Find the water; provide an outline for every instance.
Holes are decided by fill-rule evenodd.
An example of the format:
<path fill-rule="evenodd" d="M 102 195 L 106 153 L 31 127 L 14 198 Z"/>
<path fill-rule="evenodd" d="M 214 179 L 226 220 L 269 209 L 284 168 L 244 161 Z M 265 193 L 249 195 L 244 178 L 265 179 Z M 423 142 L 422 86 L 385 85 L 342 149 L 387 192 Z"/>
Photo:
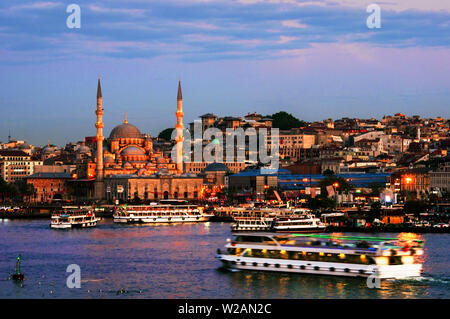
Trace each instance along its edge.
<path fill-rule="evenodd" d="M 18 220 L 0 221 L 0 298 L 291 298 L 450 298 L 450 277 L 449 234 L 424 234 L 419 237 L 425 240 L 424 268 L 423 277 L 415 280 L 400 280 L 382 281 L 380 289 L 369 289 L 364 279 L 248 271 L 236 272 L 223 271 L 219 269 L 220 263 L 214 258 L 217 248 L 223 248 L 226 238 L 230 238 L 230 223 L 209 223 L 157 226 L 140 226 L 118 225 L 107 219 L 99 223 L 96 228 L 75 230 L 50 230 L 49 220 Z M 69 264 L 78 264 L 81 269 L 81 289 L 68 289 L 65 281 L 70 274 L 65 272 Z M 14 270 L 15 261 L 19 253 L 23 255 L 22 270 L 26 278 L 22 285 L 7 279 Z M 397 234 L 375 234 L 375 236 L 393 237 Z"/>

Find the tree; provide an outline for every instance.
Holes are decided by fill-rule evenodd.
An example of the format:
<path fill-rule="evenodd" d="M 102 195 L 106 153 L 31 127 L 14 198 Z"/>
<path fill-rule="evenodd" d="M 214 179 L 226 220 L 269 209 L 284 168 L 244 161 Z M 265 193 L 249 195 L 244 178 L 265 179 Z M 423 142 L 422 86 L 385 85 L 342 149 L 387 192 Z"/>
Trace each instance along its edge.
<path fill-rule="evenodd" d="M 311 209 L 311 210 L 326 209 L 330 209 L 335 207 L 335 202 L 333 199 L 325 197 L 319 197 L 311 198 L 313 197 L 308 197 L 307 202 L 307 207 Z"/>
<path fill-rule="evenodd" d="M 272 125 L 272 127 L 277 128 L 281 130 L 288 130 L 294 128 L 298 128 L 306 125 L 306 122 L 302 121 L 292 115 L 292 114 L 282 111 L 266 116 L 273 120 Z"/>
<path fill-rule="evenodd" d="M 384 188 L 384 186 L 380 183 L 376 182 L 372 182 L 368 184 L 368 186 L 371 190 L 372 191 L 372 195 L 377 196 L 379 196 L 381 192 Z"/>
<path fill-rule="evenodd" d="M 274 198 L 275 196 L 275 191 L 277 190 L 276 187 L 272 186 L 268 187 L 270 188 L 264 189 L 264 196 L 266 199 L 270 198 Z"/>
<path fill-rule="evenodd" d="M 319 184 L 321 188 L 321 194 L 327 194 L 327 186 L 333 185 L 337 183 L 339 185 L 334 189 L 337 191 L 347 193 L 353 189 L 353 185 L 349 183 L 346 179 L 332 175 L 333 176 L 328 176 L 323 179 L 319 182 Z"/>
<path fill-rule="evenodd" d="M 378 215 L 380 214 L 382 205 L 379 201 L 377 201 L 372 203 L 371 204 L 371 213 Z"/>
<path fill-rule="evenodd" d="M 24 179 L 19 179 L 12 185 L 16 190 L 16 194 L 22 197 L 22 201 L 24 198 L 28 198 L 36 194 L 36 190 L 32 184 L 26 183 L 28 182 Z"/>
<path fill-rule="evenodd" d="M 330 169 L 326 169 L 323 173 L 323 175 L 328 177 L 329 176 L 333 176 L 335 175 L 334 171 Z"/>
<path fill-rule="evenodd" d="M 426 211 L 429 207 L 429 206 L 430 205 L 425 202 L 420 200 L 408 200 L 404 205 L 404 211 L 407 213 L 411 213 L 415 215 L 417 217 L 419 217 L 420 213 L 422 213 Z"/>
<path fill-rule="evenodd" d="M 371 203 L 371 205 L 370 214 L 368 220 L 372 224 L 375 218 L 380 219 L 381 213 L 382 204 L 378 201 Z"/>
<path fill-rule="evenodd" d="M 159 138 L 163 139 L 167 141 L 171 141 L 172 130 L 173 132 L 174 128 L 173 128 L 168 128 L 162 131 L 158 134 L 158 138 Z"/>

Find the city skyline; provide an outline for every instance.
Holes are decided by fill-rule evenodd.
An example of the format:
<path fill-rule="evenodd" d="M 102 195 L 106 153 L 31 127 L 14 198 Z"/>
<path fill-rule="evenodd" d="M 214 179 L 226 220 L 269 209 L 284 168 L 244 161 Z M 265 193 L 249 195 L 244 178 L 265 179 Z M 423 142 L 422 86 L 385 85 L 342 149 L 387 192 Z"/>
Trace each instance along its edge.
<path fill-rule="evenodd" d="M 40 143 L 32 143 L 33 139 L 23 138 L 21 134 L 14 135 L 13 130 L 8 130 L 8 135 L 3 138 L 5 139 L 0 138 L 0 142 L 7 142 L 9 137 L 13 140 L 24 141 L 37 147 L 43 147 L 50 143 L 50 145 L 54 145 L 60 147 L 64 147 L 66 144 L 71 143 L 83 142 L 85 137 L 90 137 L 95 136 L 95 125 L 93 134 L 82 134 L 71 139 L 64 137 L 64 142 L 61 143 L 55 142 L 61 138 L 57 138 L 43 137 L 44 140 Z M 105 129 L 104 133 L 105 137 L 108 137 L 110 132 L 114 129 L 114 127 L 126 120 L 128 121 L 129 117 L 126 110 L 121 119 L 119 115 L 118 121 L 114 123 L 105 123 Z M 215 113 L 213 113 L 219 117 L 230 116 L 234 116 L 243 118 L 248 113 L 254 113 L 250 110 L 239 114 Z M 157 137 L 158 135 L 164 128 L 158 131 L 153 134 L 144 127 L 140 127 L 133 122 L 130 123 L 141 129 L 143 134 L 148 134 L 152 137 Z M 366 119 L 374 118 L 378 120 L 382 120 L 382 117 L 361 117 L 355 116 L 351 117 L 345 116 L 338 118 L 332 118 L 333 121 L 338 120 L 343 118 Z M 439 115 L 429 117 L 425 117 L 420 114 L 415 113 L 407 114 L 402 113 L 407 117 L 418 116 L 421 118 L 428 118 L 432 119 L 440 117 L 445 118 Z M 310 123 L 328 120 L 330 118 L 324 118 L 304 122 Z M 193 118 L 192 122 L 195 120 L 200 120 L 201 113 L 198 116 Z M 386 114 L 383 116 L 392 116 L 399 112 L 393 112 L 390 114 Z M 286 111 L 282 109 L 274 113 Z M 272 114 L 260 114 L 264 116 Z M 92 123 L 95 123 L 95 115 Z M 175 123 L 172 128 L 175 130 Z M 184 128 L 189 130 L 189 127 Z"/>
<path fill-rule="evenodd" d="M 0 105 L 2 112 L 0 123 L 0 140 L 5 141 L 10 131 L 13 137 L 42 145 L 49 139 L 59 146 L 94 134 L 95 81 L 100 73 L 104 84 L 105 133 L 122 121 L 125 111 L 131 123 L 154 136 L 167 127 L 174 127 L 176 83 L 181 75 L 185 100 L 185 119 L 188 124 L 203 113 L 241 116 L 251 111 L 270 115 L 281 109 L 305 121 L 347 117 L 377 118 L 398 112 L 425 117 L 449 117 L 450 91 L 448 58 L 450 33 L 450 5 L 439 1 L 395 1 L 380 3 L 382 22 L 380 29 L 369 29 L 366 25 L 368 1 L 263 1 L 259 0 L 215 1 L 103 1 L 90 2 L 82 0 L 77 2 L 81 9 L 81 29 L 67 29 L 67 2 L 0 3 L 0 38 L 4 44 L 0 52 Z"/>
<path fill-rule="evenodd" d="M 7 129 L 7 136 L 0 137 L 0 142 L 7 142 L 10 137 L 13 140 L 22 140 L 32 145 L 39 147 L 43 147 L 48 144 L 63 147 L 69 143 L 76 143 L 82 141 L 87 137 L 95 136 L 95 116 L 94 114 L 91 125 L 94 129 L 91 129 L 88 124 L 88 130 L 90 134 L 83 134 L 83 132 L 75 133 L 72 139 L 64 136 L 53 136 L 53 138 L 49 136 L 43 136 L 41 142 L 35 143 L 33 136 L 29 139 L 24 137 L 20 132 L 15 134 L 12 129 Z M 152 137 L 157 137 L 159 133 L 168 127 L 163 128 L 158 131 L 152 132 L 144 126 L 140 126 L 136 124 L 140 119 L 133 115 L 131 121 L 129 114 L 126 110 L 122 115 L 112 117 L 107 115 L 105 111 L 105 117 L 110 119 L 109 123 L 104 121 L 105 127 L 104 134 L 107 138 L 114 127 L 126 120 L 140 129 L 143 134 L 148 134 Z M 353 116 L 340 116 L 342 117 L 331 118 L 334 121 L 344 118 L 365 119 L 369 119 L 373 118 L 381 121 L 384 116 L 392 116 L 398 113 L 403 113 L 406 117 L 419 116 L 422 118 L 428 118 L 432 119 L 440 117 L 446 119 L 448 118 L 440 115 L 430 116 L 424 116 L 419 113 L 408 113 L 396 112 L 395 110 L 391 112 L 393 113 L 385 114 L 380 117 L 371 116 L 363 117 L 355 115 Z M 213 114 L 219 117 L 231 116 L 240 117 L 242 118 L 249 113 L 253 113 L 256 111 L 248 109 L 242 112 L 242 114 L 232 114 L 225 112 L 215 112 Z M 188 124 L 195 120 L 199 120 L 202 114 L 185 117 L 189 119 Z M 309 121 L 299 118 L 299 120 L 303 120 L 308 123 L 318 122 L 327 120 L 331 117 L 326 118 L 316 119 Z M 279 112 L 287 112 L 283 109 L 279 109 L 270 114 L 260 113 L 262 116 L 269 115 Z M 174 115 L 174 123 L 171 127 L 175 130 L 176 118 Z M 169 111 L 168 118 L 173 115 Z M 185 128 L 189 130 L 189 126 Z M 64 142 L 57 142 L 61 140 Z"/>

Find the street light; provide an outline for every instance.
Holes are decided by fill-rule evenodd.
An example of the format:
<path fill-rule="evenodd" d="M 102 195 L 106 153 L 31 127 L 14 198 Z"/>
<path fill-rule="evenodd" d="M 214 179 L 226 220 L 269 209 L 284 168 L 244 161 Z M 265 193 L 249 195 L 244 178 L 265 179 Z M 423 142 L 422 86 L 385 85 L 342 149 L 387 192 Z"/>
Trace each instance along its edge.
<path fill-rule="evenodd" d="M 337 200 L 337 188 L 339 187 L 339 183 L 338 182 L 334 182 L 336 183 L 333 183 L 333 186 L 335 190 L 335 202 L 336 210 L 338 205 Z"/>

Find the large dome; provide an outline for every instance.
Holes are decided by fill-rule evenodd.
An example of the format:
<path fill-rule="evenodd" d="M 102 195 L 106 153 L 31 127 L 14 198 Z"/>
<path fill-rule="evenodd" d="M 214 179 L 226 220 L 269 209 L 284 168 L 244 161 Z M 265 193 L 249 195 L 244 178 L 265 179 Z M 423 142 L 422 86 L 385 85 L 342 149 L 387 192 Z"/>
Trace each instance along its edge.
<path fill-rule="evenodd" d="M 138 128 L 128 123 L 124 123 L 115 127 L 111 132 L 110 136 L 109 137 L 113 139 L 116 138 L 142 138 L 142 135 Z"/>
<path fill-rule="evenodd" d="M 145 155 L 145 152 L 143 151 L 139 148 L 135 146 L 128 146 L 120 153 L 123 155 L 131 155 L 129 156 L 136 155 Z"/>

